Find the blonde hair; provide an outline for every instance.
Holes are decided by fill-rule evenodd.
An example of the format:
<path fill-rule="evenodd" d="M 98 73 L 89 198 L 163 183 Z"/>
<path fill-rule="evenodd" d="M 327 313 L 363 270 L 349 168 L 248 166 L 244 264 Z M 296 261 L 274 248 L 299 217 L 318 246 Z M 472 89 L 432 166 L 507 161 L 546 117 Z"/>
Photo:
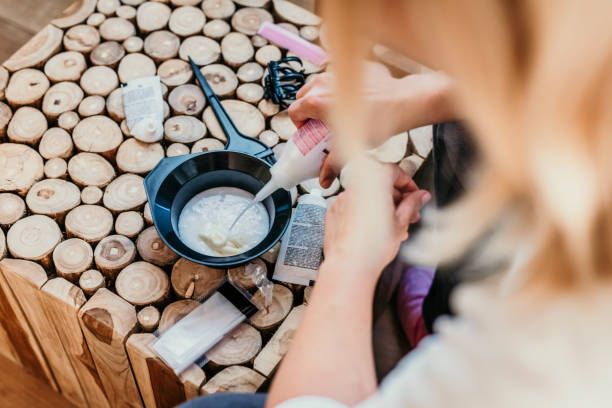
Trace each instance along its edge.
<path fill-rule="evenodd" d="M 435 235 L 435 253 L 445 247 L 444 258 L 455 258 L 495 223 L 496 232 L 486 245 L 485 257 L 512 255 L 527 243 L 530 255 L 523 267 L 530 281 L 540 283 L 539 287 L 558 288 L 593 283 L 602 278 L 609 279 L 612 273 L 612 93 L 612 4 L 607 0 L 576 1 L 572 0 L 472 0 L 468 1 L 446 0 L 422 1 L 416 0 L 328 0 L 324 3 L 339 97 L 335 118 L 339 138 L 344 148 L 356 150 L 364 146 L 359 97 L 354 85 L 360 80 L 355 58 L 365 55 L 366 43 L 360 36 L 387 22 L 379 16 L 390 13 L 405 13 L 406 42 L 414 41 L 437 56 L 441 68 L 455 79 L 457 84 L 456 101 L 473 132 L 482 154 L 481 166 L 468 195 L 445 213 L 435 215 L 443 229 Z M 415 242 L 419 250 L 407 251 L 413 255 L 423 253 L 420 243 L 432 243 L 430 235 L 424 233 L 422 239 Z"/>

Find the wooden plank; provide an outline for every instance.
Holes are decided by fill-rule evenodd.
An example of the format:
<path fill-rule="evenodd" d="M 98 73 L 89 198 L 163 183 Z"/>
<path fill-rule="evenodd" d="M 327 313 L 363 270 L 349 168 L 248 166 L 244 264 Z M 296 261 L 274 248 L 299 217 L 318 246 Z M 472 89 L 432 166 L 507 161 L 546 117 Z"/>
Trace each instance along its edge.
<path fill-rule="evenodd" d="M 41 289 L 40 297 L 45 307 L 45 314 L 56 330 L 73 368 L 81 385 L 87 404 L 92 407 L 99 408 L 105 408 L 110 406 L 105 394 L 101 381 L 79 324 L 78 311 L 85 304 L 86 299 L 81 289 L 63 278 L 55 278 L 48 281 Z"/>
<path fill-rule="evenodd" d="M 17 25 L 10 21 L 0 17 L 0 37 L 3 41 L 0 41 L 0 61 L 5 61 L 34 35 L 34 33 L 27 29 L 18 25 Z"/>
<path fill-rule="evenodd" d="M 81 326 L 109 402 L 111 406 L 134 407 L 142 407 L 142 402 L 129 362 L 124 343 L 137 326 L 137 321 L 135 307 L 105 288 L 100 288 L 79 311 L 79 322 Z"/>
<path fill-rule="evenodd" d="M 199 389 L 205 380 L 205 375 L 200 367 L 193 365 L 178 376 L 164 363 L 157 356 L 148 346 L 156 337 L 150 333 L 139 333 L 130 335 L 126 344 L 127 350 L 135 377 L 145 405 L 148 408 L 172 407 L 194 397 L 198 396 Z"/>
<path fill-rule="evenodd" d="M 11 341 L 9 334 L 0 323 L 0 355 L 11 361 L 16 364 L 20 365 L 20 361 L 19 356 L 15 347 Z"/>
<path fill-rule="evenodd" d="M 45 308 L 39 296 L 40 288 L 47 282 L 47 274 L 39 264 L 29 261 L 9 258 L 0 261 L 0 270 L 9 284 L 25 315 L 44 353 L 62 394 L 76 405 L 84 405 L 85 399 L 80 384 L 67 356 L 56 330 L 46 317 Z"/>
<path fill-rule="evenodd" d="M 17 0 L 0 0 L 0 15 L 7 20 L 11 21 L 15 24 L 27 29 L 34 33 L 38 31 L 48 24 L 52 18 L 61 13 L 73 0 Z"/>
<path fill-rule="evenodd" d="M 15 352 L 19 360 L 19 365 L 28 371 L 33 375 L 50 385 L 54 390 L 58 391 L 59 389 L 56 382 L 38 342 L 30 326 L 3 273 L 0 273 L 0 324 L 14 347 Z"/>

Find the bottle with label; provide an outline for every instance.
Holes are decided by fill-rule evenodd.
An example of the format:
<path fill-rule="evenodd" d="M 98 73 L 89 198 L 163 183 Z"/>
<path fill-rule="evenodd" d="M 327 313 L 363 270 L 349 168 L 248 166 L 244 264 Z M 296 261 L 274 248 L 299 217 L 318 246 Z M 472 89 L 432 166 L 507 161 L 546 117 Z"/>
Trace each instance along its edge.
<path fill-rule="evenodd" d="M 300 197 L 298 204 L 292 216 L 289 228 L 282 241 L 274 272 L 273 279 L 280 281 L 303 285 L 307 285 L 316 280 L 318 270 L 323 258 L 324 221 L 327 208 L 327 202 L 322 196 L 322 192 L 314 188 L 311 193 Z"/>

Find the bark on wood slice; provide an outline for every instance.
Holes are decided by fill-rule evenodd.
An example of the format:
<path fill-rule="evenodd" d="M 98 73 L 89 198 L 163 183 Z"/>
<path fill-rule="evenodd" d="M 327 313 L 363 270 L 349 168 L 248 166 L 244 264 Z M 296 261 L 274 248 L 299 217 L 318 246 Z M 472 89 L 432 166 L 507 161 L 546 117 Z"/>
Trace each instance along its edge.
<path fill-rule="evenodd" d="M 34 108 L 25 106 L 18 109 L 14 114 L 9 123 L 7 130 L 7 135 L 9 140 L 20 143 L 36 144 L 41 138 L 43 134 L 47 129 L 47 121 L 44 115 L 38 110 Z"/>
<path fill-rule="evenodd" d="M 256 137 L 265 129 L 265 121 L 263 116 L 259 110 L 252 105 L 242 101 L 234 100 L 225 100 L 221 103 L 240 132 L 248 136 Z M 217 120 L 212 110 L 209 106 L 204 112 L 203 119 L 211 135 L 224 142 L 226 141 L 226 137 Z"/>
<path fill-rule="evenodd" d="M 87 18 L 86 23 L 86 24 L 91 26 L 94 27 L 98 27 L 105 21 L 106 17 L 106 16 L 100 13 L 93 13 Z"/>
<path fill-rule="evenodd" d="M 241 33 L 232 32 L 224 37 L 221 43 L 221 50 L 224 61 L 231 67 L 237 67 L 252 59 L 254 54 L 254 49 L 251 42 L 247 36 Z"/>
<path fill-rule="evenodd" d="M 61 221 L 66 213 L 80 204 L 80 191 L 76 185 L 67 181 L 58 179 L 46 179 L 36 183 L 31 187 L 26 196 L 26 203 L 30 211 L 37 214 L 48 215 Z"/>
<path fill-rule="evenodd" d="M 268 40 L 263 37 L 259 35 L 255 35 L 251 37 L 251 42 L 254 48 L 260 48 L 266 45 L 268 45 Z"/>
<path fill-rule="evenodd" d="M 109 115 L 116 121 L 121 121 L 125 119 L 125 114 L 123 106 L 123 92 L 122 88 L 117 88 L 108 95 L 106 99 L 106 109 Z"/>
<path fill-rule="evenodd" d="M 78 150 L 86 152 L 99 153 L 108 158 L 112 159 L 115 151 L 121 143 L 123 138 L 120 128 L 114 121 L 104 116 L 93 116 L 84 119 L 78 123 L 73 132 L 73 141 Z"/>
<path fill-rule="evenodd" d="M 264 94 L 264 89 L 260 85 L 252 83 L 246 83 L 248 84 L 243 84 L 238 87 L 236 91 L 238 98 L 246 102 L 253 104 L 257 103 L 263 98 Z"/>
<path fill-rule="evenodd" d="M 205 36 L 214 39 L 220 39 L 229 33 L 231 29 L 230 25 L 224 20 L 215 19 L 206 23 L 203 28 L 203 32 Z"/>
<path fill-rule="evenodd" d="M 192 262 L 184 258 L 180 258 L 174 265 L 172 269 L 171 280 L 172 288 L 178 297 L 190 299 L 200 299 L 208 296 L 222 283 L 225 277 L 225 271 L 221 269 L 216 269 L 203 265 Z"/>
<path fill-rule="evenodd" d="M 143 216 L 147 224 L 152 225 L 153 223 L 152 215 L 150 210 L 150 206 L 148 202 L 147 202 L 144 207 L 143 212 Z"/>
<path fill-rule="evenodd" d="M 91 243 L 97 242 L 104 238 L 112 231 L 113 223 L 112 215 L 108 209 L 98 205 L 89 205 L 85 204 L 77 207 L 70 211 L 66 217 L 65 222 L 67 236 L 79 238 Z"/>
<path fill-rule="evenodd" d="M 312 286 L 308 286 L 304 288 L 303 297 L 304 304 L 306 304 L 306 305 L 310 302 L 310 298 L 312 293 L 313 288 Z"/>
<path fill-rule="evenodd" d="M 144 220 L 142 216 L 139 212 L 133 211 L 127 211 L 129 212 L 124 212 L 118 215 L 115 222 L 115 230 L 117 234 L 123 235 L 129 238 L 134 238 L 141 232 L 144 227 Z"/>
<path fill-rule="evenodd" d="M 53 261 L 57 274 L 73 283 L 77 283 L 81 274 L 89 268 L 93 261 L 93 251 L 89 243 L 77 238 L 73 238 L 64 241 L 57 245 L 53 252 Z"/>
<path fill-rule="evenodd" d="M 107 41 L 100 44 L 93 49 L 90 55 L 90 59 L 93 65 L 97 65 L 115 67 L 119 62 L 125 55 L 125 50 L 123 46 L 119 43 L 115 41 Z"/>
<path fill-rule="evenodd" d="M 321 18 L 305 9 L 298 6 L 286 0 L 273 0 L 274 11 L 280 19 L 300 26 L 309 25 L 320 25 L 321 21 Z"/>
<path fill-rule="evenodd" d="M 83 73 L 80 82 L 82 88 L 88 95 L 97 95 L 106 96 L 119 85 L 117 74 L 113 69 L 105 66 L 96 66 L 90 68 Z"/>
<path fill-rule="evenodd" d="M 0 99 L 3 99 L 5 96 L 5 92 L 9 79 L 9 73 L 7 69 L 2 66 L 0 66 Z"/>
<path fill-rule="evenodd" d="M 160 335 L 170 328 L 176 323 L 200 305 L 199 301 L 191 300 L 180 300 L 171 303 L 165 307 L 162 313 L 158 327 Z"/>
<path fill-rule="evenodd" d="M 39 154 L 31 148 L 21 144 L 4 143 L 0 145 L 0 192 L 5 191 L 12 191 L 17 192 L 23 195 L 35 182 L 43 177 L 43 161 Z"/>
<path fill-rule="evenodd" d="M 137 319 L 139 324 L 143 331 L 150 332 L 154 331 L 157 327 L 161 316 L 159 311 L 156 307 L 149 305 L 140 310 L 137 315 Z"/>
<path fill-rule="evenodd" d="M 45 159 L 60 158 L 67 158 L 71 155 L 73 148 L 72 138 L 71 138 L 70 134 L 63 129 L 59 128 L 51 128 L 44 133 L 39 144 L 38 151 Z"/>
<path fill-rule="evenodd" d="M 218 42 L 212 39 L 202 36 L 193 36 L 184 40 L 180 46 L 179 51 L 179 57 L 183 60 L 187 61 L 190 56 L 198 66 L 207 65 L 218 61 L 221 53 L 221 48 Z"/>
<path fill-rule="evenodd" d="M 265 7 L 269 5 L 270 0 L 234 0 L 235 3 L 244 7 Z"/>
<path fill-rule="evenodd" d="M 265 130 L 258 136 L 259 140 L 260 140 L 270 147 L 272 147 L 276 146 L 279 142 L 279 137 L 277 133 L 273 131 L 269 130 Z"/>
<path fill-rule="evenodd" d="M 168 102 L 172 110 L 175 115 L 197 115 L 201 113 L 205 106 L 206 102 L 205 96 L 198 86 L 191 84 L 185 84 L 177 87 L 171 91 L 168 97 Z"/>
<path fill-rule="evenodd" d="M 425 159 L 415 154 L 413 154 L 407 157 L 406 157 L 399 162 L 398 166 L 407 174 L 411 177 L 413 177 L 422 165 Z"/>
<path fill-rule="evenodd" d="M 132 36 L 124 40 L 122 44 L 125 50 L 129 53 L 137 53 L 142 51 L 144 47 L 144 40 L 141 38 L 136 36 Z"/>
<path fill-rule="evenodd" d="M 90 186 L 86 186 L 81 192 L 81 200 L 83 204 L 95 205 L 100 203 L 103 195 L 103 191 L 98 187 Z"/>
<path fill-rule="evenodd" d="M 299 184 L 300 188 L 306 193 L 310 193 L 314 189 L 319 189 L 323 197 L 328 197 L 334 195 L 339 192 L 340 186 L 340 182 L 337 177 L 332 183 L 330 187 L 326 189 L 323 189 L 320 184 L 318 178 L 313 178 L 303 182 Z"/>
<path fill-rule="evenodd" d="M 94 260 L 97 267 L 107 278 L 113 280 L 118 272 L 130 264 L 135 259 L 136 253 L 136 249 L 134 243 L 127 237 L 120 235 L 111 235 L 101 240 L 96 247 L 94 253 Z"/>
<path fill-rule="evenodd" d="M 293 302 L 293 294 L 290 289 L 282 285 L 274 284 L 272 302 L 268 307 L 265 307 L 265 299 L 261 291 L 256 292 L 251 300 L 259 309 L 259 311 L 249 319 L 250 323 L 259 330 L 267 330 L 278 326 L 285 318 L 291 309 Z"/>
<path fill-rule="evenodd" d="M 157 2 L 145 2 L 138 7 L 137 12 L 136 20 L 139 30 L 143 33 L 151 32 L 165 28 L 168 23 L 171 13 L 171 9 L 167 5 Z"/>
<path fill-rule="evenodd" d="M 258 330 L 247 324 L 242 323 L 226 336 L 210 350 L 206 353 L 206 357 L 212 365 L 217 366 L 245 365 L 251 363 L 261 350 L 262 344 L 262 337 Z"/>
<path fill-rule="evenodd" d="M 89 186 L 104 187 L 110 183 L 115 177 L 115 171 L 113 167 L 108 161 L 98 154 L 84 152 L 76 155 L 71 158 L 68 164 L 68 171 L 73 182 L 81 186 Z"/>
<path fill-rule="evenodd" d="M 24 105 L 37 105 L 49 88 L 50 84 L 48 79 L 42 71 L 35 69 L 24 69 L 14 73 L 11 77 L 5 90 L 5 97 L 9 104 L 14 107 Z"/>
<path fill-rule="evenodd" d="M 87 296 L 91 296 L 100 288 L 105 286 L 105 277 L 97 270 L 93 269 L 89 269 L 82 273 L 79 279 L 79 285 L 83 291 Z"/>
<path fill-rule="evenodd" d="M 119 169 L 124 172 L 140 174 L 146 173 L 153 169 L 157 164 L 165 155 L 164 150 L 160 143 L 145 143 L 133 138 L 131 138 L 124 141 L 118 149 L 116 157 L 116 162 Z"/>
<path fill-rule="evenodd" d="M 286 141 L 290 139 L 297 130 L 296 126 L 294 124 L 290 118 L 286 109 L 273 117 L 270 122 L 270 126 L 272 130 L 276 132 L 279 136 L 281 140 Z"/>
<path fill-rule="evenodd" d="M 203 0 L 202 4 L 202 8 L 207 18 L 214 19 L 226 19 L 230 17 L 235 11 L 235 4 L 230 0 Z"/>
<path fill-rule="evenodd" d="M 182 115 L 172 117 L 164 123 L 165 138 L 173 142 L 184 143 L 192 143 L 205 137 L 207 132 L 206 125 L 198 119 L 192 116 Z"/>
<path fill-rule="evenodd" d="M 256 288 L 256 275 L 262 275 L 267 276 L 267 268 L 265 263 L 261 259 L 257 258 L 245 264 L 228 270 L 228 279 L 233 285 L 249 291 Z"/>
<path fill-rule="evenodd" d="M 54 54 L 61 48 L 63 34 L 62 30 L 52 25 L 48 25 L 40 31 L 6 61 L 2 65 L 11 72 L 25 68 L 41 66 Z"/>
<path fill-rule="evenodd" d="M 200 69 L 200 70 L 217 96 L 221 98 L 233 96 L 238 85 L 238 80 L 236 75 L 233 70 L 222 64 L 211 64 Z"/>
<path fill-rule="evenodd" d="M 120 5 L 120 4 L 119 0 L 98 0 L 97 4 L 97 8 L 98 12 L 108 16 L 115 14 L 115 12 Z"/>
<path fill-rule="evenodd" d="M 68 7 L 57 17 L 50 22 L 52 24 L 60 28 L 67 28 L 85 21 L 89 15 L 93 13 L 96 7 L 97 0 L 77 0 Z"/>
<path fill-rule="evenodd" d="M 280 106 L 279 105 L 272 102 L 264 99 L 265 100 L 261 100 L 258 104 L 258 108 L 261 113 L 267 118 L 275 115 L 279 112 L 280 108 Z"/>
<path fill-rule="evenodd" d="M 136 31 L 133 23 L 127 20 L 120 18 L 115 17 L 106 19 L 99 27 L 99 32 L 102 38 L 107 41 L 123 41 L 128 38 L 136 34 Z"/>
<path fill-rule="evenodd" d="M 319 27 L 315 26 L 303 26 L 302 28 L 301 26 L 299 33 L 301 37 L 311 42 L 315 42 L 318 40 L 319 36 Z"/>
<path fill-rule="evenodd" d="M 176 262 L 179 256 L 171 250 L 160 238 L 154 226 L 151 226 L 139 234 L 136 244 L 138 252 L 142 259 L 153 264 L 160 266 L 165 266 L 170 265 Z"/>
<path fill-rule="evenodd" d="M 78 112 L 81 117 L 86 117 L 104 114 L 105 107 L 106 101 L 102 96 L 94 95 L 96 96 L 88 96 L 82 100 L 78 107 Z"/>
<path fill-rule="evenodd" d="M 271 14 L 266 10 L 262 8 L 246 7 L 236 11 L 232 17 L 231 22 L 233 29 L 249 36 L 257 34 L 261 25 L 265 22 L 273 23 L 274 20 Z"/>
<path fill-rule="evenodd" d="M 255 359 L 253 365 L 254 369 L 266 376 L 270 376 L 275 370 L 278 364 L 285 355 L 306 309 L 306 306 L 301 305 L 294 308 L 269 341 L 261 352 Z"/>
<path fill-rule="evenodd" d="M 4 138 L 9 123 L 12 117 L 12 111 L 10 107 L 4 103 L 0 101 L 0 138 Z"/>
<path fill-rule="evenodd" d="M 257 82 L 262 78 L 264 70 L 258 63 L 250 62 L 242 65 L 237 71 L 237 76 L 240 82 L 244 83 Z"/>
<path fill-rule="evenodd" d="M 42 110 L 47 117 L 51 118 L 55 118 L 65 112 L 71 111 L 77 108 L 84 96 L 83 90 L 73 82 L 61 82 L 52 86 L 45 94 L 42 104 Z"/>
<path fill-rule="evenodd" d="M 408 132 L 404 132 L 390 138 L 384 143 L 375 149 L 369 151 L 370 154 L 380 162 L 385 163 L 397 163 L 405 156 L 408 145 Z"/>
<path fill-rule="evenodd" d="M 44 166 L 44 173 L 47 178 L 60 178 L 65 179 L 67 172 L 67 164 L 65 160 L 61 158 L 52 158 L 47 161 Z"/>
<path fill-rule="evenodd" d="M 40 261 L 44 267 L 51 267 L 51 254 L 53 250 L 61 240 L 61 232 L 57 223 L 49 217 L 42 215 L 33 215 L 21 219 L 14 224 L 9 230 L 7 234 L 7 246 L 10 253 L 14 258 L 18 258 L 35 261 Z"/>
<path fill-rule="evenodd" d="M 44 71 L 47 77 L 53 82 L 70 81 L 76 81 L 81 77 L 82 73 L 87 67 L 85 59 L 82 53 L 71 51 L 58 53 L 48 60 L 44 67 Z"/>
<path fill-rule="evenodd" d="M 211 378 L 200 390 L 201 395 L 207 395 L 221 392 L 240 393 L 255 393 L 262 385 L 266 380 L 264 376 L 249 368 L 242 366 L 232 366 L 226 368 Z"/>
<path fill-rule="evenodd" d="M 191 153 L 208 152 L 208 151 L 223 150 L 225 145 L 217 139 L 211 138 L 204 138 L 194 143 L 191 149 Z"/>
<path fill-rule="evenodd" d="M 133 7 L 128 5 L 123 5 L 119 7 L 118 7 L 115 13 L 117 17 L 122 18 L 131 22 L 134 22 L 136 18 L 137 12 L 136 8 Z"/>
<path fill-rule="evenodd" d="M 157 73 L 160 77 L 160 80 L 166 85 L 170 87 L 174 87 L 185 84 L 191 80 L 193 73 L 189 64 L 183 60 L 177 59 L 170 59 L 159 65 Z"/>
<path fill-rule="evenodd" d="M 20 197 L 15 194 L 9 193 L 0 193 L 0 226 L 9 227 L 24 216 L 26 211 L 26 206 L 24 200 Z"/>
<path fill-rule="evenodd" d="M 433 126 L 431 125 L 421 127 L 409 130 L 409 135 L 410 143 L 412 148 L 412 152 L 417 154 L 425 159 L 429 155 L 433 147 Z"/>
<path fill-rule="evenodd" d="M 136 262 L 129 265 L 119 272 L 115 281 L 115 289 L 117 294 L 129 302 L 137 306 L 145 306 L 151 304 L 158 304 L 164 301 L 167 297 L 169 293 L 169 281 L 165 272 L 160 268 L 147 262 Z"/>
<path fill-rule="evenodd" d="M 137 209 L 143 205 L 146 201 L 146 194 L 144 188 L 143 178 L 134 174 L 123 174 L 114 180 L 106 187 L 103 199 L 104 206 L 115 212 L 120 212 Z"/>
<path fill-rule="evenodd" d="M 100 34 L 96 28 L 88 25 L 78 25 L 71 28 L 64 34 L 63 43 L 66 51 L 72 51 L 81 52 L 86 54 L 91 52 L 100 42 Z"/>
<path fill-rule="evenodd" d="M 144 52 L 155 61 L 158 62 L 164 61 L 176 57 L 178 54 L 179 48 L 181 44 L 179 37 L 169 31 L 161 30 L 163 31 L 155 31 L 147 36 L 144 42 Z"/>
<path fill-rule="evenodd" d="M 187 154 L 191 153 L 189 147 L 181 143 L 172 143 L 166 150 L 166 156 L 169 157 L 173 157 Z"/>
<path fill-rule="evenodd" d="M 206 19 L 202 10 L 191 6 L 183 6 L 175 9 L 174 10 L 171 15 L 168 24 L 171 31 L 176 34 L 182 37 L 187 37 L 193 35 L 202 31 Z"/>
<path fill-rule="evenodd" d="M 78 114 L 73 111 L 63 113 L 58 117 L 57 121 L 59 127 L 65 130 L 70 131 L 74 129 L 78 124 L 80 122 L 80 118 Z"/>
<path fill-rule="evenodd" d="M 264 67 L 266 67 L 270 61 L 277 61 L 281 59 L 282 55 L 281 51 L 277 46 L 273 45 L 267 45 L 258 49 L 255 55 L 255 59 L 258 63 Z"/>

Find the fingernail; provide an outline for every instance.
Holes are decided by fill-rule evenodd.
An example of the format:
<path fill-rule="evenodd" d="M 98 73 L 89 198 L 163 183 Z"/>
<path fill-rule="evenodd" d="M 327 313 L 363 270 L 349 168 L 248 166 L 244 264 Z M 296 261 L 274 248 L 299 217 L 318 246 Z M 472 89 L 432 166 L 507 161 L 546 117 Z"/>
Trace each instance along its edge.
<path fill-rule="evenodd" d="M 426 205 L 431 199 L 431 194 L 429 192 L 425 192 L 421 200 L 422 202 L 422 206 Z"/>

